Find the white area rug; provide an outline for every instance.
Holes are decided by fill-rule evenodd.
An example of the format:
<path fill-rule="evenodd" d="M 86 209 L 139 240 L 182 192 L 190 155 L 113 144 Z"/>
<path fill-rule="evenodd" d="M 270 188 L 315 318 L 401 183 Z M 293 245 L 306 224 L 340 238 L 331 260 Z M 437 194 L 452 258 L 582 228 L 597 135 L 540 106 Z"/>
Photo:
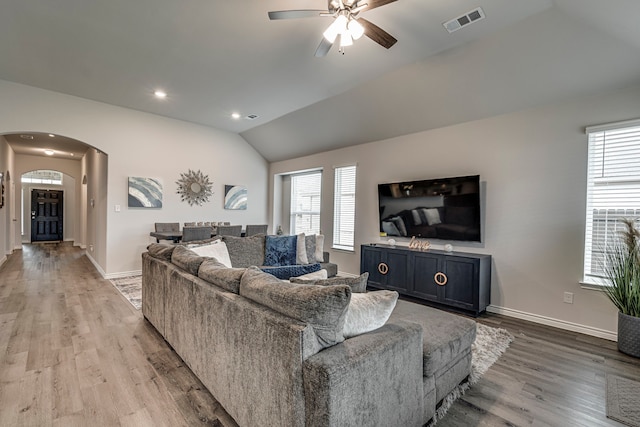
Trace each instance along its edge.
<path fill-rule="evenodd" d="M 109 280 L 116 288 L 137 310 L 141 310 L 142 298 L 142 294 L 141 275 L 137 276 L 133 276 L 114 279 Z"/>
<path fill-rule="evenodd" d="M 477 382 L 507 349 L 514 338 L 506 329 L 498 328 L 494 328 L 478 323 L 477 324 L 477 330 L 476 339 L 472 347 L 472 360 L 471 373 L 468 381 L 458 386 L 448 395 L 443 400 L 442 404 L 437 410 L 431 422 L 431 426 L 435 425 L 437 421 L 443 418 L 448 410 L 455 401 L 464 394 L 469 387 Z"/>

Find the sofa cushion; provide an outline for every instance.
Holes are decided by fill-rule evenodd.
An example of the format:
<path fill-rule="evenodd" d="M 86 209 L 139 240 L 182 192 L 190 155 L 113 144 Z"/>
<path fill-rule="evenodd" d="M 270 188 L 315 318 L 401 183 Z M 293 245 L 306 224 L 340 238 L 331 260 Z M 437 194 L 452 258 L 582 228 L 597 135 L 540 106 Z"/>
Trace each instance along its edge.
<path fill-rule="evenodd" d="M 219 240 L 209 244 L 197 246 L 189 249 L 197 254 L 204 257 L 212 257 L 228 268 L 231 268 L 232 266 L 226 244 L 223 241 Z"/>
<path fill-rule="evenodd" d="M 334 345 L 344 340 L 343 331 L 346 314 L 351 295 L 350 287 L 344 285 L 328 286 L 318 286 L 294 284 L 279 280 L 273 276 L 265 273 L 254 267 L 250 267 L 246 270 L 241 279 L 240 288 L 240 295 L 280 313 L 306 323 L 313 327 L 319 345 L 324 348 Z"/>
<path fill-rule="evenodd" d="M 297 236 L 295 235 L 288 235 L 284 236 L 265 236 L 265 255 L 264 266 L 287 266 L 296 264 Z"/>
<path fill-rule="evenodd" d="M 345 339 L 378 329 L 386 323 L 394 308 L 398 299 L 399 294 L 395 291 L 382 290 L 365 293 L 353 293 L 348 308 L 343 333 Z"/>
<path fill-rule="evenodd" d="M 238 294 L 239 292 L 240 281 L 245 269 L 243 268 L 228 268 L 223 264 L 214 259 L 205 259 L 200 266 L 198 273 L 198 277 L 221 288 L 233 293 Z"/>
<path fill-rule="evenodd" d="M 351 289 L 353 293 L 362 293 L 366 292 L 367 283 L 369 275 L 368 271 L 356 277 L 346 276 L 339 276 L 323 279 L 311 279 L 296 277 L 291 277 L 290 280 L 292 283 L 311 284 L 324 286 L 335 285 L 348 285 Z"/>
<path fill-rule="evenodd" d="M 161 259 L 170 262 L 174 250 L 176 246 L 174 245 L 163 243 L 153 243 L 148 245 L 147 249 L 149 253 L 152 257 Z"/>
<path fill-rule="evenodd" d="M 224 236 L 222 240 L 226 243 L 230 258 L 232 267 L 237 268 L 245 268 L 251 266 L 259 266 L 264 264 L 265 254 L 265 234 L 257 234 L 257 235 L 246 237 Z"/>
<path fill-rule="evenodd" d="M 277 278 L 284 280 L 319 271 L 321 270 L 321 265 L 318 263 L 314 264 L 300 265 L 293 265 L 277 266 L 273 267 L 269 266 L 264 266 L 260 267 L 261 270 L 267 273 L 271 274 Z"/>
<path fill-rule="evenodd" d="M 175 265 L 185 270 L 191 274 L 197 276 L 200 265 L 205 258 L 196 254 L 196 253 L 189 249 L 183 246 L 176 246 L 172 253 L 171 262 Z"/>

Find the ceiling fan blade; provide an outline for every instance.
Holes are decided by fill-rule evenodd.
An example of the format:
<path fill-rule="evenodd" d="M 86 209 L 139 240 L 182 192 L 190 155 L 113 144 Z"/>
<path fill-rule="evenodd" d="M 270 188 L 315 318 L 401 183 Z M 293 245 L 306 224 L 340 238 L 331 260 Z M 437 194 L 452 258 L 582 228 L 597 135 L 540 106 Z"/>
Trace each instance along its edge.
<path fill-rule="evenodd" d="M 268 12 L 268 15 L 271 20 L 290 19 L 304 18 L 317 17 L 324 13 L 329 13 L 328 10 L 287 10 L 285 11 L 272 11 Z"/>
<path fill-rule="evenodd" d="M 365 8 L 361 10 L 369 10 L 386 5 L 387 4 L 397 1 L 398 0 L 362 0 L 362 2 L 367 4 L 366 8 Z"/>
<path fill-rule="evenodd" d="M 365 29 L 364 35 L 365 35 L 375 42 L 379 44 L 387 49 L 391 48 L 397 41 L 394 37 L 376 25 L 367 20 L 363 18 L 359 18 L 358 21 Z"/>
<path fill-rule="evenodd" d="M 321 42 L 319 45 L 316 51 L 314 56 L 317 57 L 323 57 L 327 55 L 333 44 L 333 43 L 329 41 L 324 37 L 323 36 Z"/>

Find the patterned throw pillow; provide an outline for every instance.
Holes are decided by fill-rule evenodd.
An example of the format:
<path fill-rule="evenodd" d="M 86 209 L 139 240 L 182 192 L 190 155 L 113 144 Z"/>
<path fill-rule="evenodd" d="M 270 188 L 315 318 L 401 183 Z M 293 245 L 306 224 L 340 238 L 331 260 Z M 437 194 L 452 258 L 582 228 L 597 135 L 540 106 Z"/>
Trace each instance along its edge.
<path fill-rule="evenodd" d="M 287 236 L 268 236 L 265 237 L 265 266 L 281 266 L 296 265 L 297 235 Z"/>

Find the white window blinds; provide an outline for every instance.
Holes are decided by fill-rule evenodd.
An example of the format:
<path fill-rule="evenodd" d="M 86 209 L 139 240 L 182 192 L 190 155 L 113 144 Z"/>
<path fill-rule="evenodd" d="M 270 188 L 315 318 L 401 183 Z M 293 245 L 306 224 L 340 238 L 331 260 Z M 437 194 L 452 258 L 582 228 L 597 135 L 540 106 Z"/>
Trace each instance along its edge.
<path fill-rule="evenodd" d="M 356 165 L 335 168 L 334 213 L 333 247 L 337 249 L 354 250 L 355 208 L 356 176 Z"/>
<path fill-rule="evenodd" d="M 584 267 L 584 278 L 586 282 L 603 284 L 604 268 L 607 251 L 618 237 L 623 225 L 619 220 L 623 218 L 640 218 L 640 120 L 630 122 L 587 128 L 589 142 L 586 223 Z"/>
<path fill-rule="evenodd" d="M 291 191 L 290 226 L 291 234 L 297 234 L 301 233 L 310 234 L 320 234 L 321 188 L 322 171 L 315 171 L 315 172 L 293 175 L 291 177 Z"/>

